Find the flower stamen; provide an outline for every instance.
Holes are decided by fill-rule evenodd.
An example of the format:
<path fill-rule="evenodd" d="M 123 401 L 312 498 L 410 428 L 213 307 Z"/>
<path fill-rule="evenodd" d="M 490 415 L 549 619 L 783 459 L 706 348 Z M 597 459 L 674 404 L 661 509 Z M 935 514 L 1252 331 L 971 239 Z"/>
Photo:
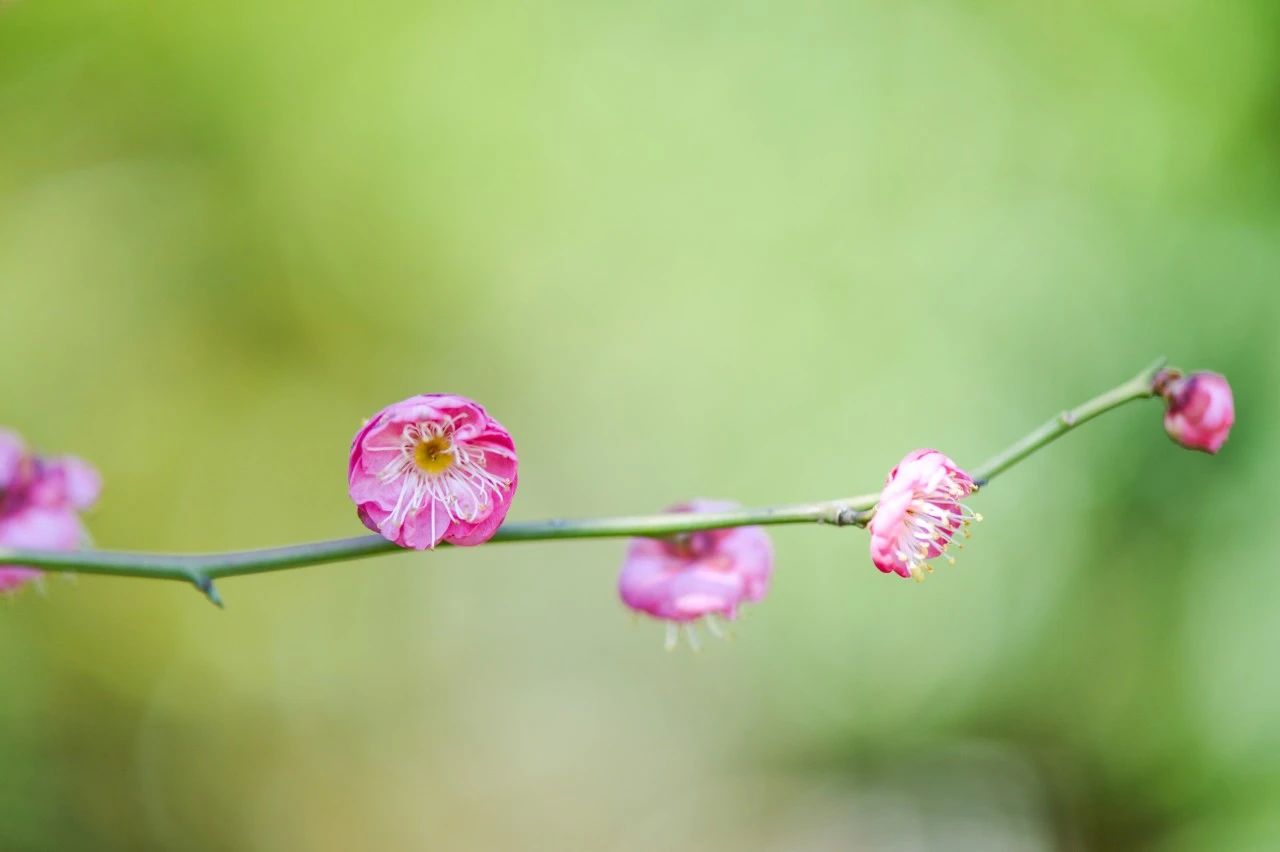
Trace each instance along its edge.
<path fill-rule="evenodd" d="M 397 528 L 410 516 L 428 507 L 433 539 L 437 530 L 436 503 L 443 504 L 450 520 L 474 523 L 486 515 L 491 504 L 491 495 L 498 496 L 512 484 L 509 479 L 496 475 L 487 470 L 486 453 L 491 452 L 508 457 L 515 457 L 510 451 L 487 444 L 472 445 L 458 438 L 456 418 L 450 417 L 439 420 L 405 425 L 399 444 L 370 449 L 397 453 L 377 474 L 380 481 L 389 485 L 401 483 L 397 501 L 386 523 Z"/>

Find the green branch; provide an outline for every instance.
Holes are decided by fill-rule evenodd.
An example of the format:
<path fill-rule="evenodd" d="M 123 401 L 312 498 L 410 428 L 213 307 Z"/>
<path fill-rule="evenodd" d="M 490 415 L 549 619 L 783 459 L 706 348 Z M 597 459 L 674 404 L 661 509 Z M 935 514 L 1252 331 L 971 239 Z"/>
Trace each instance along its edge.
<path fill-rule="evenodd" d="M 213 580 L 362 558 L 404 551 L 378 535 L 366 536 L 258 550 L 212 554 L 156 554 L 91 550 L 59 551 L 0 549 L 0 565 L 22 565 L 49 570 L 128 577 L 178 580 L 192 583 L 214 603 L 221 605 Z M 842 526 L 866 526 L 879 494 L 866 494 L 837 500 L 712 513 L 675 513 L 590 519 L 505 522 L 489 542 L 507 542 L 640 536 L 659 537 L 734 526 L 815 523 Z M 1128 381 L 1071 410 L 1064 411 L 971 472 L 977 482 L 984 484 L 1071 430 L 1096 417 L 1127 402 L 1153 396 L 1153 381 L 1164 363 L 1163 358 Z"/>

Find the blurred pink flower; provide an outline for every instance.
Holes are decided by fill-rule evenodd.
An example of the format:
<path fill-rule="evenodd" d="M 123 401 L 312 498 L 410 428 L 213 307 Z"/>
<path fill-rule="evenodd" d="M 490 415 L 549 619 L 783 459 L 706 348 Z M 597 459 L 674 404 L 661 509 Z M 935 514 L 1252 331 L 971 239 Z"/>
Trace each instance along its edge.
<path fill-rule="evenodd" d="M 1224 376 L 1211 372 L 1198 372 L 1174 380 L 1165 385 L 1162 392 L 1167 404 L 1164 422 L 1166 430 L 1171 438 L 1182 446 L 1212 454 L 1217 453 L 1227 439 L 1235 419 L 1233 395 L 1229 384 Z"/>
<path fill-rule="evenodd" d="M 634 610 L 668 622 L 668 647 L 674 647 L 678 638 L 677 625 L 685 625 L 691 643 L 696 646 L 696 637 L 691 628 L 692 623 L 701 619 L 715 635 L 719 633 L 716 617 L 734 620 L 742 603 L 760 601 L 767 592 L 773 569 L 772 543 L 762 526 L 745 526 L 695 532 L 666 538 L 636 538 L 631 541 L 619 576 L 619 593 L 624 604 Z M 704 513 L 730 511 L 738 506 L 731 502 L 698 499 L 670 507 L 667 511 Z"/>
<path fill-rule="evenodd" d="M 444 394 L 427 394 L 413 397 L 384 408 L 359 431 L 353 441 L 349 464 L 349 492 L 365 525 L 400 546 L 417 549 L 434 548 L 441 540 L 457 545 L 478 545 L 491 537 L 505 518 L 517 485 L 517 456 L 511 436 L 480 404 L 463 397 Z"/>
<path fill-rule="evenodd" d="M 12 432 L 0 430 L 0 547 L 26 549 L 71 550 L 81 546 L 87 537 L 77 512 L 92 507 L 101 489 L 101 481 L 96 471 L 84 461 L 74 457 L 41 458 L 30 453 L 20 438 Z M 39 571 L 14 565 L 0 565 L 0 592 L 10 591 L 39 576 Z"/>
<path fill-rule="evenodd" d="M 11 484 L 17 480 L 27 459 L 27 453 L 25 445 L 19 436 L 11 431 L 0 429 L 0 492 L 7 490 Z"/>
<path fill-rule="evenodd" d="M 949 458 L 936 450 L 920 449 L 909 454 L 890 472 L 868 528 L 871 534 L 870 550 L 873 562 L 880 571 L 921 580 L 925 571 L 932 571 L 927 561 L 944 554 L 955 533 L 981 517 L 959 502 L 976 490 L 974 480 Z"/>

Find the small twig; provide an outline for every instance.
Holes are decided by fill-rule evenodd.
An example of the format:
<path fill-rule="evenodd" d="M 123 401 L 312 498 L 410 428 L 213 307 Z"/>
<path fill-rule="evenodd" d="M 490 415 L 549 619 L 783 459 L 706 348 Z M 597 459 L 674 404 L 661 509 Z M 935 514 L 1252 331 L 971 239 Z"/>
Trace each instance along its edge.
<path fill-rule="evenodd" d="M 223 606 L 213 581 L 220 578 L 262 573 L 405 551 L 378 535 L 358 537 L 258 550 L 212 554 L 156 554 L 93 550 L 55 551 L 0 549 L 0 564 L 15 564 L 56 571 L 174 580 L 191 583 L 216 605 Z M 867 526 L 879 494 L 865 494 L 853 497 L 819 502 L 712 513 L 674 513 L 589 519 L 558 519 L 504 523 L 489 542 L 511 542 L 610 537 L 664 537 L 683 533 L 738 526 L 816 523 L 837 526 Z M 1071 430 L 1127 402 L 1154 396 L 1153 386 L 1164 364 L 1163 358 L 1128 381 L 1075 408 L 1063 412 L 970 472 L 980 487 Z"/>

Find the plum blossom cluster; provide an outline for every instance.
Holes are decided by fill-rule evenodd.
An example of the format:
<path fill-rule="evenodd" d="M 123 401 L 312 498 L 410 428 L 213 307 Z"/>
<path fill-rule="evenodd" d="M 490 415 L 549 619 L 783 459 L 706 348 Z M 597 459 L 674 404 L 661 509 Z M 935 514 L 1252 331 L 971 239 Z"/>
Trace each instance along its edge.
<path fill-rule="evenodd" d="M 0 430 L 0 548 L 59 550 L 73 550 L 83 545 L 88 539 L 79 514 L 96 503 L 101 487 L 101 480 L 95 469 L 81 459 L 72 456 L 46 457 L 33 454 L 20 437 L 11 431 Z M 11 592 L 40 576 L 40 571 L 20 566 L 0 564 L 0 592 Z"/>
<path fill-rule="evenodd" d="M 887 575 L 923 580 L 939 558 L 949 563 L 979 517 L 965 502 L 989 479 L 1082 422 L 1129 401 L 1159 396 L 1165 404 L 1164 423 L 1168 435 L 1181 446 L 1213 454 L 1221 450 L 1235 423 L 1232 387 L 1222 375 L 1206 371 L 1186 374 L 1156 365 L 1116 388 L 1047 423 L 971 473 L 935 448 L 910 451 L 889 473 L 877 499 L 840 500 L 748 511 L 728 501 L 700 499 L 677 504 L 661 517 L 522 523 L 501 530 L 518 486 L 518 454 L 510 432 L 474 400 L 451 394 L 422 394 L 388 405 L 363 424 L 352 440 L 348 463 L 348 492 L 364 525 L 399 547 L 423 550 L 443 544 L 474 546 L 495 538 L 523 540 L 661 532 L 631 539 L 616 585 L 624 606 L 667 625 L 669 648 L 684 636 L 696 648 L 701 628 L 717 636 L 749 606 L 767 596 L 774 569 L 774 548 L 762 524 L 801 521 L 867 526 L 871 564 Z M 117 575 L 163 577 L 191 582 L 217 602 L 211 583 L 218 577 L 327 561 L 383 551 L 382 542 L 356 539 L 271 549 L 255 561 L 255 553 L 167 556 L 92 553 L 52 558 L 38 551 L 78 549 L 88 538 L 80 514 L 95 503 L 102 485 L 95 469 L 75 456 L 38 456 L 15 433 L 0 430 L 0 551 L 31 551 L 0 557 L 0 592 L 11 591 L 41 576 L 34 566 L 76 567 Z"/>
<path fill-rule="evenodd" d="M 425 549 L 439 544 L 476 545 L 492 537 L 506 516 L 517 485 L 517 454 L 509 432 L 478 403 L 457 395 L 427 394 L 405 399 L 378 412 L 354 437 L 349 463 L 348 490 L 365 525 L 402 547 Z M 665 537 L 639 537 L 630 541 L 617 583 L 623 605 L 667 625 L 667 647 L 676 647 L 682 634 L 697 648 L 699 624 L 716 637 L 724 634 L 724 623 L 738 619 L 742 606 L 761 601 L 767 594 L 775 563 L 771 540 L 761 525 L 699 530 Z M 954 564 L 950 551 L 981 517 L 964 502 L 979 488 L 973 476 L 937 449 L 918 449 L 906 455 L 889 473 L 869 521 L 871 563 L 883 573 L 922 580 L 938 558 Z M 1220 449 L 1235 421 L 1231 389 L 1224 378 L 1215 373 L 1180 374 L 1164 370 L 1150 386 L 1166 401 L 1165 425 L 1170 436 L 1184 446 L 1213 453 Z M 698 499 L 669 507 L 668 513 L 716 514 L 740 508 L 729 501 Z"/>

